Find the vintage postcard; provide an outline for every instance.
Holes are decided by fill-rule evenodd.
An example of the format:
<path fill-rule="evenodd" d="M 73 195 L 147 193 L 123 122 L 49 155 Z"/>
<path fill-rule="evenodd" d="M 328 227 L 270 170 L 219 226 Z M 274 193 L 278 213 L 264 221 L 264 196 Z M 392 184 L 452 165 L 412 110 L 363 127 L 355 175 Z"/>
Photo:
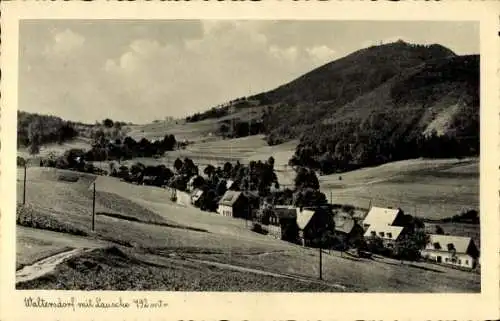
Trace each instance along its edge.
<path fill-rule="evenodd" d="M 494 2 L 441 3 L 287 2 L 199 2 L 69 3 L 24 2 L 2 3 L 1 70 L 1 248 L 2 320 L 23 320 L 36 316 L 48 320 L 85 319 L 247 320 L 414 319 L 497 319 L 499 311 L 499 79 L 499 4 Z"/>

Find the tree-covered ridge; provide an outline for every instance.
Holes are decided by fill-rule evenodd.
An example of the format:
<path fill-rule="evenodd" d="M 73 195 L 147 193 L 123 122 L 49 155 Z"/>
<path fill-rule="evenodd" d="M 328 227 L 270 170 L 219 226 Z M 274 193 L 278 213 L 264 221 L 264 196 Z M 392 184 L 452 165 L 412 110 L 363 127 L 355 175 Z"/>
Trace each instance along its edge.
<path fill-rule="evenodd" d="M 72 122 L 66 121 L 57 116 L 34 114 L 21 111 L 18 111 L 17 118 L 18 128 L 17 145 L 27 147 L 28 145 L 33 153 L 37 153 L 41 145 L 49 143 L 61 143 L 75 138 L 78 134 L 76 127 L 77 124 Z"/>
<path fill-rule="evenodd" d="M 308 126 L 301 134 L 301 139 L 291 163 L 319 169 L 325 172 L 341 171 L 359 167 L 377 165 L 387 162 L 419 157 L 443 158 L 452 157 L 475 156 L 479 155 L 479 56 L 463 56 L 433 61 L 393 79 L 366 95 L 361 96 L 324 118 L 321 123 Z M 271 131 L 270 139 L 281 134 Z"/>

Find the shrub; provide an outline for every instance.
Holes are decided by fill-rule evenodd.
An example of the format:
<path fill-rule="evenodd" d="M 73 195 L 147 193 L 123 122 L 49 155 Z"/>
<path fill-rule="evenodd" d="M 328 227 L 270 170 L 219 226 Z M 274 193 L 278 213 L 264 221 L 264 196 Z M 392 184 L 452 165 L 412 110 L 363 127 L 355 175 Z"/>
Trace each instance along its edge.
<path fill-rule="evenodd" d="M 251 231 L 261 234 L 266 235 L 268 234 L 268 231 L 264 230 L 261 225 L 262 224 L 256 223 L 254 222 L 252 225 Z"/>

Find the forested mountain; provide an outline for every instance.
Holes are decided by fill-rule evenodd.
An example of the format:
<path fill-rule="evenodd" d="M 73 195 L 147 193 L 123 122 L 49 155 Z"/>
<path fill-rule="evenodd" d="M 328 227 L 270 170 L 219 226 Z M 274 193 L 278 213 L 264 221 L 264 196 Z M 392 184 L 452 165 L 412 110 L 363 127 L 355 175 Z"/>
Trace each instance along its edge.
<path fill-rule="evenodd" d="M 281 143 L 291 139 L 301 138 L 292 163 L 329 171 L 344 170 L 355 167 L 374 165 L 396 160 L 418 157 L 454 157 L 478 155 L 479 151 L 479 55 L 459 56 L 441 45 L 415 45 L 400 41 L 394 43 L 366 48 L 320 67 L 276 89 L 246 98 L 253 102 L 258 101 L 257 107 L 242 107 L 261 110 L 260 131 L 266 134 L 269 145 Z"/>

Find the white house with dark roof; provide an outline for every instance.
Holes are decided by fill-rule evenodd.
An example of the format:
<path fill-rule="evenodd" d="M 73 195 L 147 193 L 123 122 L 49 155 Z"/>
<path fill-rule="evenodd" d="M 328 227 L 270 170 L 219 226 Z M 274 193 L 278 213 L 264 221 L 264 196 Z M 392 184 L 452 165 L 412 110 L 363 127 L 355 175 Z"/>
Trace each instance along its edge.
<path fill-rule="evenodd" d="M 436 262 L 442 264 L 472 269 L 476 267 L 479 257 L 479 251 L 473 241 L 470 237 L 455 236 L 447 235 L 431 234 L 429 243 L 427 245 L 421 252 L 422 257 Z"/>
<path fill-rule="evenodd" d="M 396 226 L 385 225 L 379 224 L 381 225 L 370 225 L 365 232 L 364 237 L 366 238 L 377 237 L 382 239 L 384 246 L 388 248 L 394 248 L 396 242 L 401 239 L 404 233 L 404 227 Z"/>

